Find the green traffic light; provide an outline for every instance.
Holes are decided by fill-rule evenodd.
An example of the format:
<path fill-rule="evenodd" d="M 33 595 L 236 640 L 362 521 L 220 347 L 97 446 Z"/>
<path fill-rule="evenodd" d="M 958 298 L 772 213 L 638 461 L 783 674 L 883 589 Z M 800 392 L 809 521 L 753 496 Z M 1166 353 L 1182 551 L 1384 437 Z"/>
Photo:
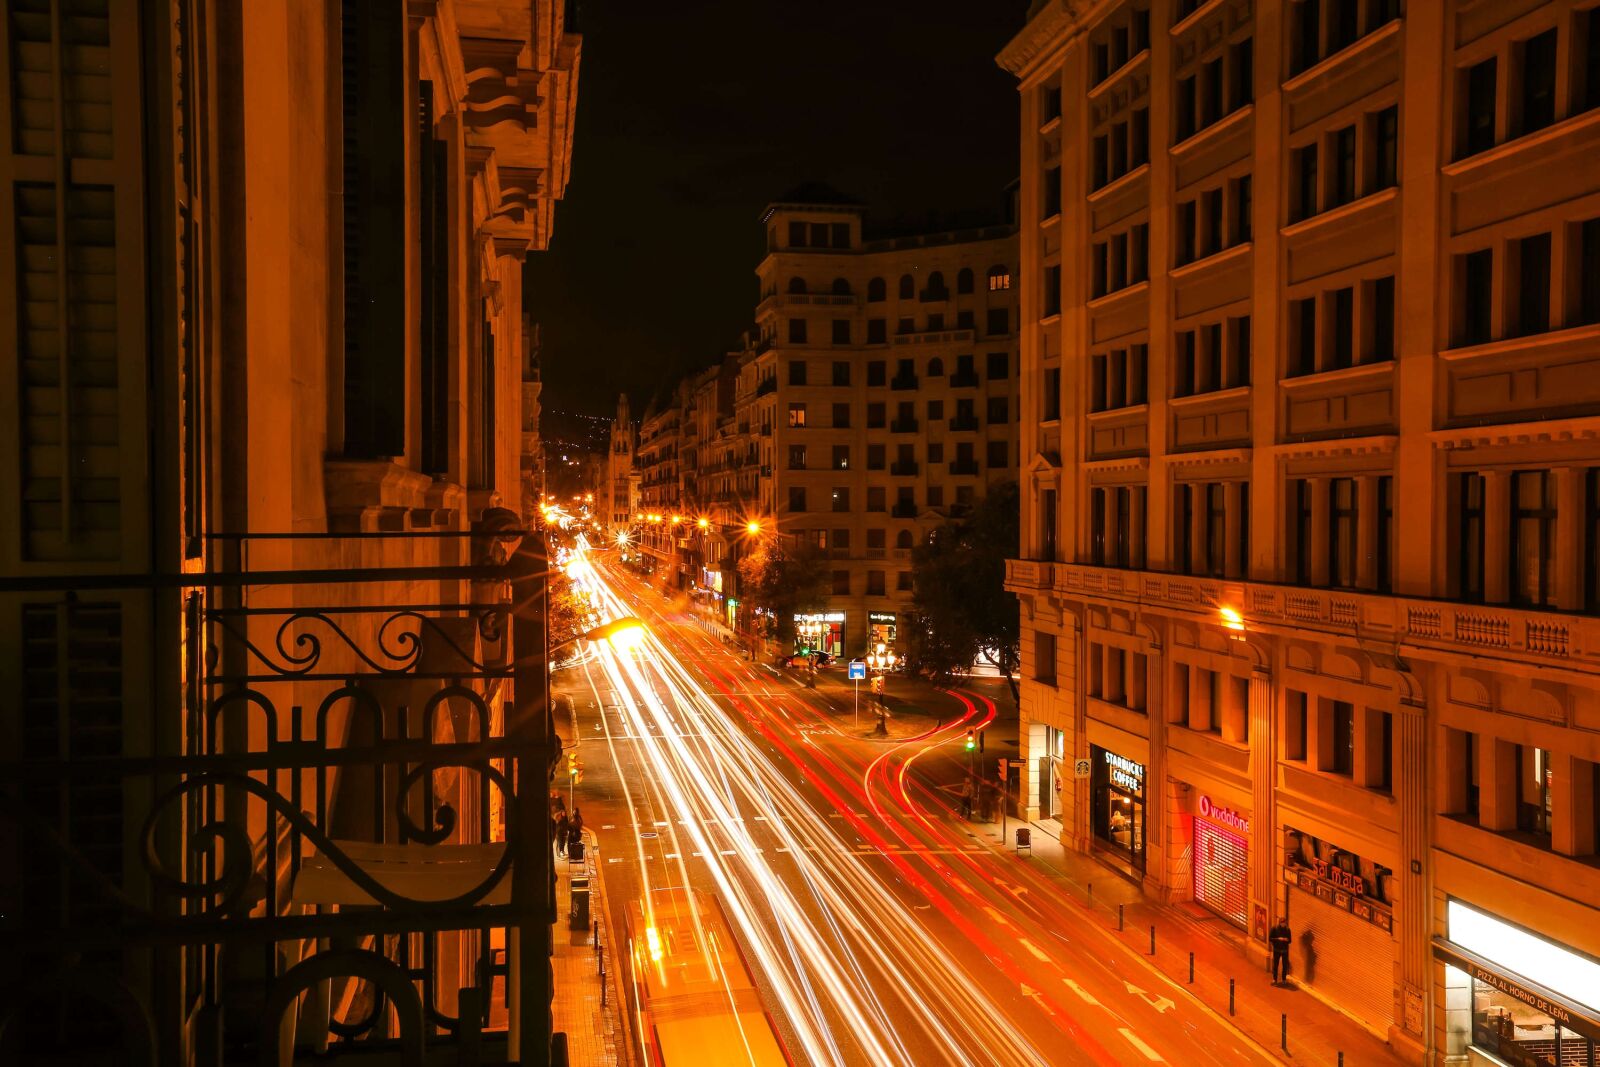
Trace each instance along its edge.
<path fill-rule="evenodd" d="M 965 743 L 966 750 L 970 751 L 975 748 L 975 740 L 973 732 L 969 731 Z"/>

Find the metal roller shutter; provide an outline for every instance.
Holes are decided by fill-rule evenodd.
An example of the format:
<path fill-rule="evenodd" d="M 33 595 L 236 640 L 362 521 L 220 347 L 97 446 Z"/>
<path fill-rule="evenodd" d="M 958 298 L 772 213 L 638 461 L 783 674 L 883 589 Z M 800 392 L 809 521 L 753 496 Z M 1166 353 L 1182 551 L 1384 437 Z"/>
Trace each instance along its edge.
<path fill-rule="evenodd" d="M 1381 1034 L 1391 1025 L 1394 1011 L 1394 950 L 1391 936 L 1382 929 L 1322 901 L 1308 893 L 1292 889 L 1289 894 L 1289 918 L 1292 934 L 1291 963 L 1293 976 Z"/>

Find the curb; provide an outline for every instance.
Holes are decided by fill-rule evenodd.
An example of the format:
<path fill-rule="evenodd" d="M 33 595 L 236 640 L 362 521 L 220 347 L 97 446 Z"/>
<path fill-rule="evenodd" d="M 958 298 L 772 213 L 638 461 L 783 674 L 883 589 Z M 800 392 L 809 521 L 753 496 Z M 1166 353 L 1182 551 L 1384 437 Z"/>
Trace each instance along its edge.
<path fill-rule="evenodd" d="M 586 827 L 586 837 L 592 844 L 593 854 L 596 858 L 593 878 L 597 891 L 596 897 L 599 904 L 599 914 L 607 920 L 604 927 L 606 937 L 602 949 L 615 997 L 609 1001 L 618 1018 L 619 1064 L 628 1067 L 637 1067 L 634 1037 L 632 1026 L 633 1017 L 628 1009 L 628 1000 L 624 984 L 626 977 L 618 947 L 620 932 L 611 928 L 606 903 L 608 898 L 603 873 L 604 864 L 598 862 L 601 852 L 598 834 Z"/>

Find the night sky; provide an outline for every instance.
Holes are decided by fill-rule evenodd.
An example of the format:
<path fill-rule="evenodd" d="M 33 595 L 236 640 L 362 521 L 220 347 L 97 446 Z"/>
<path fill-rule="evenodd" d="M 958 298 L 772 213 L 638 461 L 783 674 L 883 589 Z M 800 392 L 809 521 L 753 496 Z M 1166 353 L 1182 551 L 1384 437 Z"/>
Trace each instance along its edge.
<path fill-rule="evenodd" d="M 1018 176 L 1018 98 L 1014 80 L 993 58 L 1023 24 L 1028 0 L 814 0 L 806 5 L 764 0 L 588 0 L 581 9 L 583 48 L 571 184 L 558 210 L 551 249 L 528 258 L 528 307 L 543 329 L 543 402 L 549 430 L 559 431 L 562 410 L 610 415 L 619 390 L 629 393 L 636 417 L 654 392 L 735 348 L 754 311 L 763 207 L 803 181 L 820 180 L 867 204 L 869 229 L 919 230 L 1001 220 L 1007 184 Z"/>

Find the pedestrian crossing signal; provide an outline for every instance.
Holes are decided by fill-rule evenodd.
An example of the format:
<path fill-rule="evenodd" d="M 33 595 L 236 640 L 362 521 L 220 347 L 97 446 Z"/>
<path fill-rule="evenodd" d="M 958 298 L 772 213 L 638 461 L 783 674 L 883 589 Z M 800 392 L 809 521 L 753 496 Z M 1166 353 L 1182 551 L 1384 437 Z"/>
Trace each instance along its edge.
<path fill-rule="evenodd" d="M 969 730 L 966 735 L 965 744 L 966 751 L 973 751 L 976 746 L 975 730 Z"/>

